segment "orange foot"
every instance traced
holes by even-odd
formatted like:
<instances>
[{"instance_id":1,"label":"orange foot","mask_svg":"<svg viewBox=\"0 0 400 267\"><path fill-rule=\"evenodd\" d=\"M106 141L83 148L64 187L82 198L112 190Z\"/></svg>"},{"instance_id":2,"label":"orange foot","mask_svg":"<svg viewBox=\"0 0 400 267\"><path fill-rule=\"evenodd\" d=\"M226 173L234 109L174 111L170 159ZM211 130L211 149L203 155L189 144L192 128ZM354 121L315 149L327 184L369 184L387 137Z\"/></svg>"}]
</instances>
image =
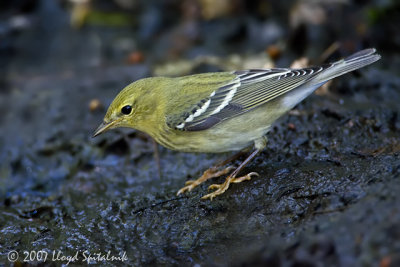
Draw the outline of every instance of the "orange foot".
<instances>
[{"instance_id":1,"label":"orange foot","mask_svg":"<svg viewBox=\"0 0 400 267\"><path fill-rule=\"evenodd\" d=\"M224 175L228 173L232 170L235 169L232 165L226 168L219 171L218 167L213 167L205 171L201 177L196 180L188 180L185 184L185 186L178 191L177 194L178 195L187 191L189 192L202 183L208 180L209 179L217 177Z\"/></svg>"},{"instance_id":2,"label":"orange foot","mask_svg":"<svg viewBox=\"0 0 400 267\"><path fill-rule=\"evenodd\" d=\"M234 173L227 177L224 183L220 184L213 184L209 186L209 189L217 189L217 190L213 192L202 197L203 200L208 199L212 200L215 197L222 194L228 189L230 184L233 183L240 183L244 181L252 179L251 178L251 176L259 176L257 172L252 172L244 176L236 178Z\"/></svg>"}]
</instances>

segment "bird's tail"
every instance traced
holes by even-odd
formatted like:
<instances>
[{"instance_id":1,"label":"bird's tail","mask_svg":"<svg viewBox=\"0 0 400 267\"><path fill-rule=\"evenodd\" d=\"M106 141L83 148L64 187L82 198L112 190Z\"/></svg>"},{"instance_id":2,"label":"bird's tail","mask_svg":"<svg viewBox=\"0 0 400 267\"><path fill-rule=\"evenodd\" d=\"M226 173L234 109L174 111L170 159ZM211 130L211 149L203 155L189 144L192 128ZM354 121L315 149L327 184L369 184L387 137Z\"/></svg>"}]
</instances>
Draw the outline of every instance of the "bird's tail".
<instances>
[{"instance_id":1,"label":"bird's tail","mask_svg":"<svg viewBox=\"0 0 400 267\"><path fill-rule=\"evenodd\" d=\"M327 81L344 74L358 69L371 64L379 60L382 57L376 53L376 48L370 48L355 53L343 59L333 63L329 64L326 70L322 71L321 74L316 76L312 81L312 83L319 83Z\"/></svg>"}]
</instances>

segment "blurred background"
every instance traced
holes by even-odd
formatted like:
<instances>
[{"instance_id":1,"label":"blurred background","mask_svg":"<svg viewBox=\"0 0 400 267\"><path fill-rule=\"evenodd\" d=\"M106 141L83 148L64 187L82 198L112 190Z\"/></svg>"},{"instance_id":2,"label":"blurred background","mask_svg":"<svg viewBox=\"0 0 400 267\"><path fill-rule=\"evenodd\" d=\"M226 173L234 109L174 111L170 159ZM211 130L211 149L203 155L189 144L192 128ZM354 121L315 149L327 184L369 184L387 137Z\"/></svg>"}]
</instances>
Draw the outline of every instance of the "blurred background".
<instances>
[{"instance_id":1,"label":"blurred background","mask_svg":"<svg viewBox=\"0 0 400 267\"><path fill-rule=\"evenodd\" d=\"M361 265L398 266L400 262L400 174L399 104L400 98L400 2L393 0L283 0L279 1L265 0L16 0L0 2L0 256L6 264L8 251L59 251L68 256L80 251L118 255L126 251L129 265L230 266L314 266L331 265L354 266ZM207 190L208 183L189 194L178 198L174 195L187 179L195 179L215 161L228 156L178 153L159 147L162 177L158 172L152 140L144 134L133 130L121 129L91 140L91 134L101 121L110 102L123 87L138 79L151 76L177 76L214 71L311 65L336 60L367 47L375 47L383 59L369 67L337 79L299 105L276 125L270 135L268 149L245 169L259 172L261 177L236 186L212 202L198 200Z\"/></svg>"}]
</instances>

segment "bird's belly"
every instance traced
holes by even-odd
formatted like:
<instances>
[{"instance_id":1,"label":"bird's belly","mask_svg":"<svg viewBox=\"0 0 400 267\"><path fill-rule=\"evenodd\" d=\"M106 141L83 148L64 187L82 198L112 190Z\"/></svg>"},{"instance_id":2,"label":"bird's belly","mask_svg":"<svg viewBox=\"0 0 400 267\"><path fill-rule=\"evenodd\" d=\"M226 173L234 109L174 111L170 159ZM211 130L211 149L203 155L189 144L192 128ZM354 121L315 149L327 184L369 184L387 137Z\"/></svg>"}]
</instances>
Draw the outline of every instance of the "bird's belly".
<instances>
[{"instance_id":1,"label":"bird's belly","mask_svg":"<svg viewBox=\"0 0 400 267\"><path fill-rule=\"evenodd\" d=\"M248 132L232 132L210 131L202 131L202 134L198 134L198 132L184 132L184 135L176 135L175 137L167 139L157 139L158 143L170 149L179 151L188 152L213 153L222 153L224 152L241 150L252 145L257 138L260 137L260 133L255 135Z\"/></svg>"},{"instance_id":2,"label":"bird's belly","mask_svg":"<svg viewBox=\"0 0 400 267\"><path fill-rule=\"evenodd\" d=\"M229 131L226 130L226 128L222 129L214 129L208 133L207 137L208 141L207 144L199 147L201 153L202 152L215 153L233 151L241 150L247 147L254 145L254 141L265 135L268 131L270 127L266 125L262 127L250 129L246 128L238 127Z\"/></svg>"},{"instance_id":3,"label":"bird's belly","mask_svg":"<svg viewBox=\"0 0 400 267\"><path fill-rule=\"evenodd\" d=\"M177 131L175 135L170 137L168 141L159 140L160 143L168 148L181 151L190 152L217 153L239 150L241 150L254 144L254 141L267 134L270 129L273 122L283 114L286 110L278 110L273 104L275 103L269 103L269 104L250 111L222 122L206 130L198 131L189 131L181 132Z\"/></svg>"}]
</instances>

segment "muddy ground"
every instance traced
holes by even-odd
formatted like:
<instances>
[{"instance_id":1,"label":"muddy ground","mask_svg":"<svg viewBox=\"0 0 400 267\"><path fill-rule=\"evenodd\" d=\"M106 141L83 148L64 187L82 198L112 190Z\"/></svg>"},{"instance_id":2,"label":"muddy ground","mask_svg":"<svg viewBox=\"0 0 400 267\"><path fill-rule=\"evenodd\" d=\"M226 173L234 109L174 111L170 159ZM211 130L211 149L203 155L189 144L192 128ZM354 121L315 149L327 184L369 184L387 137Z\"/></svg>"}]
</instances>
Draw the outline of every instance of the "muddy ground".
<instances>
[{"instance_id":1,"label":"muddy ground","mask_svg":"<svg viewBox=\"0 0 400 267\"><path fill-rule=\"evenodd\" d=\"M400 266L400 114L399 41L394 25L399 25L399 10L394 3L372 1L365 5L358 3L321 5L329 20L315 24L305 22L304 29L290 30L289 20L299 2L268 4L266 12L260 5L240 6L247 11L230 10L220 15L204 14L189 5L197 1L167 1L163 4L151 1L132 7L104 4L102 0L90 8L90 14L113 12L125 18L130 14L138 14L135 21L118 20L121 24L88 19L85 25L70 27L70 17L73 7L68 1L28 1L2 4L0 52L1 56L0 99L0 261L8 266L11 250L19 254L15 267L24 263L50 266L68 263L64 256L77 256L70 264L86 264L84 254L124 256L120 259L90 261L110 265L165 266ZM268 148L245 168L244 172L256 171L261 175L241 184L235 184L226 193L212 201L200 201L211 182L206 183L190 193L177 197L176 192L189 179L197 178L208 166L230 155L195 154L175 152L159 147L162 177L158 175L152 140L142 133L127 129L113 131L92 140L91 135L101 121L107 106L120 89L132 81L167 71L167 65L177 74L182 74L229 69L234 54L238 66L263 62L264 58L280 66L287 66L302 54L316 62L327 46L339 40L342 44L329 58L336 59L364 47L376 47L383 57L381 61L369 67L335 80L329 88L311 96L278 122L270 133ZM43 250L48 256L47 260L29 260L25 255ZM271 45L286 43L278 47L284 55L274 60ZM196 61L199 56L212 56L218 60L207 59ZM204 11L208 6L193 5ZM309 38L298 38L305 32ZM340 14L342 21L335 20Z\"/></svg>"}]
</instances>

